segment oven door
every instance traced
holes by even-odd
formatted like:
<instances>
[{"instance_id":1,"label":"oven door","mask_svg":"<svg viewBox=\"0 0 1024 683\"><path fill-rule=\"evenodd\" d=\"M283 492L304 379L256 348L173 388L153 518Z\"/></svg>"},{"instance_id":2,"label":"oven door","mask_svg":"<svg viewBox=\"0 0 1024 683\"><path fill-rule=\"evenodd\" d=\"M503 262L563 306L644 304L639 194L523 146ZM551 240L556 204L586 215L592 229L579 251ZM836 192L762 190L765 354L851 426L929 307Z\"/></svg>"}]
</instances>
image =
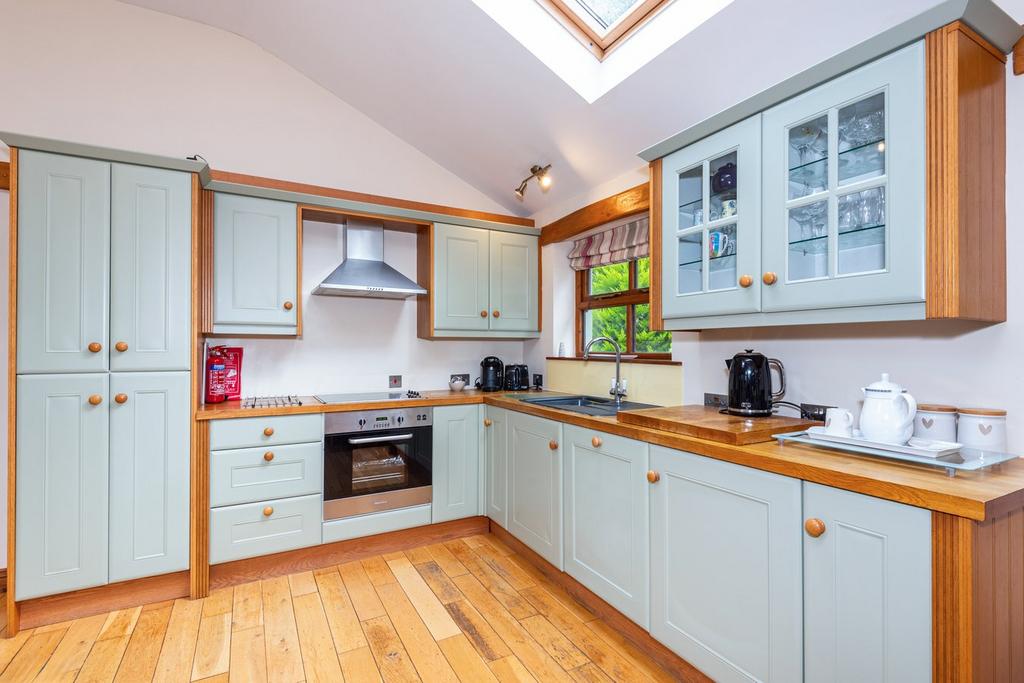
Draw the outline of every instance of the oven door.
<instances>
[{"instance_id":1,"label":"oven door","mask_svg":"<svg viewBox=\"0 0 1024 683\"><path fill-rule=\"evenodd\" d=\"M365 433L326 434L324 446L324 519L329 520L430 503L432 478L432 427L418 427Z\"/></svg>"}]
</instances>

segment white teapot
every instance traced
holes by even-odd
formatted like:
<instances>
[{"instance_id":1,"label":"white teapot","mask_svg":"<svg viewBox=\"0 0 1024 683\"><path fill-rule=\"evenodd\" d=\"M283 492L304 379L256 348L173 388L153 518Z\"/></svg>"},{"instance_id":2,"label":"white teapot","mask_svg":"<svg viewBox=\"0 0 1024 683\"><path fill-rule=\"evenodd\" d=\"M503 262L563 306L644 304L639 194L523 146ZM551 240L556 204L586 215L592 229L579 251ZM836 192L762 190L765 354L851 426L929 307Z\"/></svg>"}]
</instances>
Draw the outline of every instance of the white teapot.
<instances>
[{"instance_id":1,"label":"white teapot","mask_svg":"<svg viewBox=\"0 0 1024 683\"><path fill-rule=\"evenodd\" d=\"M878 442L901 445L906 444L912 436L917 406L916 400L899 385L890 381L888 373L882 373L881 379L862 389L865 398L860 417L860 429L865 439Z\"/></svg>"}]
</instances>

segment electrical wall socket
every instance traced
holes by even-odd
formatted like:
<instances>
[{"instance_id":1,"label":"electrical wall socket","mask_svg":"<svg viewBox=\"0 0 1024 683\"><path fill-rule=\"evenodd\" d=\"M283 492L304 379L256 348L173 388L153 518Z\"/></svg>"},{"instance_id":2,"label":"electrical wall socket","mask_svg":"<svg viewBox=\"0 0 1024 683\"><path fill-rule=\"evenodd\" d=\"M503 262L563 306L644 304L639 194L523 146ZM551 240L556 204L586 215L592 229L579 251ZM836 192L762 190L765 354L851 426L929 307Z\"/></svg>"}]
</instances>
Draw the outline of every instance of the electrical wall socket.
<instances>
[{"instance_id":1,"label":"electrical wall socket","mask_svg":"<svg viewBox=\"0 0 1024 683\"><path fill-rule=\"evenodd\" d=\"M723 394L705 393L704 396L704 405L709 407L726 408L728 407L728 396Z\"/></svg>"},{"instance_id":2,"label":"electrical wall socket","mask_svg":"<svg viewBox=\"0 0 1024 683\"><path fill-rule=\"evenodd\" d=\"M452 374L450 377L450 381L456 381L460 380L464 382L468 385L470 384L470 374L467 373L463 374Z\"/></svg>"},{"instance_id":3,"label":"electrical wall socket","mask_svg":"<svg viewBox=\"0 0 1024 683\"><path fill-rule=\"evenodd\" d=\"M389 388L402 388L402 375L389 375Z\"/></svg>"},{"instance_id":4,"label":"electrical wall socket","mask_svg":"<svg viewBox=\"0 0 1024 683\"><path fill-rule=\"evenodd\" d=\"M835 407L835 406L804 403L800 403L801 415L806 417L808 419L824 422L825 420L827 409Z\"/></svg>"}]
</instances>

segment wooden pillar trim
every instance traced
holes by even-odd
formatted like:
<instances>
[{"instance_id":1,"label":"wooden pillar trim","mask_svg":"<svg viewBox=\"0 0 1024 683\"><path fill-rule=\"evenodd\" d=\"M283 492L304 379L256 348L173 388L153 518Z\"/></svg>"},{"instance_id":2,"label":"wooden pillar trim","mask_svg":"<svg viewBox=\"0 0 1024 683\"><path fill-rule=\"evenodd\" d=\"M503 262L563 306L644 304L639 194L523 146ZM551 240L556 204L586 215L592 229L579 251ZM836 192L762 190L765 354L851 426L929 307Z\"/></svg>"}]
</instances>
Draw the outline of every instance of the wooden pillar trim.
<instances>
[{"instance_id":1,"label":"wooden pillar trim","mask_svg":"<svg viewBox=\"0 0 1024 683\"><path fill-rule=\"evenodd\" d=\"M972 554L974 535L974 521L944 513L932 512L932 619L933 681L971 681L973 652L973 565Z\"/></svg>"},{"instance_id":2,"label":"wooden pillar trim","mask_svg":"<svg viewBox=\"0 0 1024 683\"><path fill-rule=\"evenodd\" d=\"M11 186L11 164L8 162L0 162L0 190L9 190Z\"/></svg>"},{"instance_id":3,"label":"wooden pillar trim","mask_svg":"<svg viewBox=\"0 0 1024 683\"><path fill-rule=\"evenodd\" d=\"M7 452L8 464L7 529L7 569L6 586L7 636L17 635L20 625L20 609L15 601L16 547L16 397L17 311L17 287L18 265L17 255L18 233L18 190L17 186L18 148L10 148L9 178L10 182L9 219L9 300L7 388L8 396Z\"/></svg>"},{"instance_id":4,"label":"wooden pillar trim","mask_svg":"<svg viewBox=\"0 0 1024 683\"><path fill-rule=\"evenodd\" d=\"M1015 75L1019 75L1024 74L1024 37L1022 37L1015 45L1013 49L1013 70Z\"/></svg>"}]
</instances>

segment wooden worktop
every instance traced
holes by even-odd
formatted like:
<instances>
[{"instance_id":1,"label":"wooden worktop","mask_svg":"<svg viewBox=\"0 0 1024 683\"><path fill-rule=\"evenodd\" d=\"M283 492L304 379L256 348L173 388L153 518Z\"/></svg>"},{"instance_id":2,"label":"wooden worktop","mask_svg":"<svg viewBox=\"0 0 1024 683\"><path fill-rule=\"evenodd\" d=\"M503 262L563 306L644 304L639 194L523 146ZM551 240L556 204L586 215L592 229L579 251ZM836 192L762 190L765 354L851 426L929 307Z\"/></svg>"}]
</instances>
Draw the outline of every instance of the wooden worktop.
<instances>
[{"instance_id":1,"label":"wooden worktop","mask_svg":"<svg viewBox=\"0 0 1024 683\"><path fill-rule=\"evenodd\" d=\"M1024 459L1013 460L978 472L960 472L949 478L944 469L840 452L801 444L769 442L745 445L731 445L619 422L615 418L590 416L521 402L505 392L491 393L465 390L461 392L425 391L420 399L323 405L311 397L303 397L303 406L262 409L243 409L237 401L205 406L197 414L197 420L346 411L384 408L473 404L487 404L709 457L804 480L980 521L1024 505Z\"/></svg>"}]
</instances>

